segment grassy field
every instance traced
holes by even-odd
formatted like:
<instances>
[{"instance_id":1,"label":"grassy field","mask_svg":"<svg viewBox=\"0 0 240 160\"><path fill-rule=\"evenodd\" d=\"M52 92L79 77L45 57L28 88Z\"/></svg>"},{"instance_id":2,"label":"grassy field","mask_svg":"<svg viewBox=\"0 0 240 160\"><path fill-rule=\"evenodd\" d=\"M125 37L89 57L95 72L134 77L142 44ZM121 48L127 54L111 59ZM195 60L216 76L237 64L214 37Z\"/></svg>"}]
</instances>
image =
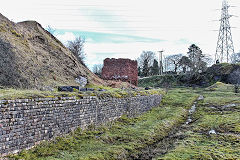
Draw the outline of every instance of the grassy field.
<instances>
[{"instance_id":1,"label":"grassy field","mask_svg":"<svg viewBox=\"0 0 240 160\"><path fill-rule=\"evenodd\" d=\"M49 159L52 160L69 159L67 160L76 159L100 159L104 160L117 159L138 159L141 154L141 151L147 147L165 138L172 131L178 128L185 120L188 114L188 110L199 95L193 93L189 90L176 89L177 90L170 90L163 100L161 106L157 107L150 111L136 118L129 118L124 116L116 121L103 126L97 127L91 126L86 130L82 131L81 129L76 130L75 132L65 137L56 138L56 140L52 142L45 142L30 150L21 152L19 155L11 156L15 159L38 159L45 160Z\"/></svg>"},{"instance_id":2,"label":"grassy field","mask_svg":"<svg viewBox=\"0 0 240 160\"><path fill-rule=\"evenodd\" d=\"M158 156L154 159L164 160L171 159L188 160L192 159L213 160L223 160L221 159L235 160L240 159L240 93L233 93L233 86L224 84L218 82L214 85L204 90L200 90L194 91L202 95L205 97L203 101L197 105L197 110L193 116L194 122L184 131L185 133L183 134L185 138L174 143L174 149L171 150L166 154ZM211 130L216 132L216 134L208 134Z\"/></svg>"},{"instance_id":3,"label":"grassy field","mask_svg":"<svg viewBox=\"0 0 240 160\"><path fill-rule=\"evenodd\" d=\"M205 89L197 89L181 88L170 89L164 97L160 106L136 118L129 118L125 116L115 121L99 127L91 126L86 130L78 129L73 133L65 137L60 137L51 142L45 142L30 150L21 152L21 153L11 157L15 159L21 159L60 160L98 160L127 159L147 159L170 160L190 160L194 159L203 160L223 160L221 159L235 160L240 159L240 93L233 93L234 89L232 85L227 85L219 82ZM191 116L193 121L189 124L185 123L189 115L189 109L193 106L193 102L197 102L196 106L196 110ZM203 100L195 101L201 95L205 96ZM209 134L211 132L214 134Z\"/></svg>"}]
</instances>

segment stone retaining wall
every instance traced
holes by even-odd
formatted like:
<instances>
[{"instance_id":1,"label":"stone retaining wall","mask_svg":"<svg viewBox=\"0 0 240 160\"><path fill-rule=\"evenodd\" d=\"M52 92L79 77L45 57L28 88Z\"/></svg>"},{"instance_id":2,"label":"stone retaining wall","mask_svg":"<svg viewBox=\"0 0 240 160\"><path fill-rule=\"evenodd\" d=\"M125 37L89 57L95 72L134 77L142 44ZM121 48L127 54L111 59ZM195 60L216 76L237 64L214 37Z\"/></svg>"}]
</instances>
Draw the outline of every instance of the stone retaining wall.
<instances>
[{"instance_id":1,"label":"stone retaining wall","mask_svg":"<svg viewBox=\"0 0 240 160\"><path fill-rule=\"evenodd\" d=\"M127 98L117 98L99 99L96 97L86 97L82 99L76 99L76 97L39 98L31 99L4 100L0 100L0 157L12 153L16 153L24 149L28 149L39 143L41 141L48 140L60 135L68 133L78 127L85 128L91 124L99 125L113 120L125 114L129 116L134 116L143 113L160 104L162 96L160 95L153 95L149 96L142 96Z\"/></svg>"}]
</instances>

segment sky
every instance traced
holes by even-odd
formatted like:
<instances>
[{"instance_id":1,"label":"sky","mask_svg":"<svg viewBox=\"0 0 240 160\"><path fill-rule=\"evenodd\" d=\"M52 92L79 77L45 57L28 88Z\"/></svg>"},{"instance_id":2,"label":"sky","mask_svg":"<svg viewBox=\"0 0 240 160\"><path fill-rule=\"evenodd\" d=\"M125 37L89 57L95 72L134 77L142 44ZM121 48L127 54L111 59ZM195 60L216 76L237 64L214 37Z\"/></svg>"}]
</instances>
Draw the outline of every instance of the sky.
<instances>
[{"instance_id":1,"label":"sky","mask_svg":"<svg viewBox=\"0 0 240 160\"><path fill-rule=\"evenodd\" d=\"M159 50L164 50L164 56L181 53L186 54L190 45L195 44L201 48L204 54L210 55L214 57L215 53L220 23L218 20L220 20L222 0L129 0L43 0L39 1L33 0L4 0L0 6L0 12L12 21L17 22L28 20L34 20L38 22L46 29L48 25L55 29L54 36L56 37L66 45L69 40L73 40L79 36L84 37L86 41L84 48L86 55L86 64L91 69L94 64L102 64L105 58L124 58L137 59L143 51L152 51L157 54ZM240 1L238 0L228 0L229 4L235 7L230 7L230 14L238 17L232 17L230 23L232 27L240 27ZM240 51L240 28L233 28L232 31L235 52Z\"/></svg>"}]
</instances>

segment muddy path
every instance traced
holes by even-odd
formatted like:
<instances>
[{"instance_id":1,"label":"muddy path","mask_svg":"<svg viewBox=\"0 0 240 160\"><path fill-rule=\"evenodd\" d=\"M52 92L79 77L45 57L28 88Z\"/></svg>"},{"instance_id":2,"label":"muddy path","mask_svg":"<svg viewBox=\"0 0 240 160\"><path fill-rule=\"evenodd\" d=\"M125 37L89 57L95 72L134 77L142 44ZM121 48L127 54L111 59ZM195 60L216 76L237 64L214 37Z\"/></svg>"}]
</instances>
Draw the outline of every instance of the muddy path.
<instances>
[{"instance_id":1,"label":"muddy path","mask_svg":"<svg viewBox=\"0 0 240 160\"><path fill-rule=\"evenodd\" d=\"M178 141L182 140L187 136L184 134L192 128L190 124L194 123L192 116L196 111L197 105L198 107L198 102L204 98L201 94L197 100L196 100L188 111L189 113L187 118L185 122L180 126L173 129L172 132L170 132L168 136L161 140L143 149L138 156L138 158L132 158L138 160L154 159L154 157L159 157L163 156L169 152L169 151L173 150Z\"/></svg>"}]
</instances>

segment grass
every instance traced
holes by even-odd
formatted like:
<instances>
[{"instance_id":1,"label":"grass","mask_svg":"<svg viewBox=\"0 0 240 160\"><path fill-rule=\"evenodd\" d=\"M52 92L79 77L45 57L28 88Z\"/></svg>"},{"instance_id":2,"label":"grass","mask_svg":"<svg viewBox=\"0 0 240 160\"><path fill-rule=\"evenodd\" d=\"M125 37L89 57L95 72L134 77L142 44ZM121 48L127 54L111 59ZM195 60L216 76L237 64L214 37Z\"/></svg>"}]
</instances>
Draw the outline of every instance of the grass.
<instances>
[{"instance_id":1,"label":"grass","mask_svg":"<svg viewBox=\"0 0 240 160\"><path fill-rule=\"evenodd\" d=\"M177 77L179 76L177 75L160 75L162 76L157 75L156 76L148 77L144 78L139 80L139 84L137 84L141 87L160 87L168 85L172 84L170 85L174 86L177 85L179 83Z\"/></svg>"},{"instance_id":2,"label":"grass","mask_svg":"<svg viewBox=\"0 0 240 160\"><path fill-rule=\"evenodd\" d=\"M205 104L210 105L218 105L216 106L223 105L233 103L240 103L240 97L239 99L240 94L238 93L234 93L234 86L229 84L225 84L220 82L218 82L213 85L205 89L202 94L205 96L205 101L204 99Z\"/></svg>"},{"instance_id":3,"label":"grass","mask_svg":"<svg viewBox=\"0 0 240 160\"><path fill-rule=\"evenodd\" d=\"M239 154L240 147L239 138L232 136L225 136L217 135L208 136L189 132L185 134L189 137L181 141L180 141L175 149L164 156L162 157L157 158L155 159L162 160L171 160L175 159L180 160L190 160L194 159L201 160L224 160L222 159L236 160L240 158L240 152Z\"/></svg>"},{"instance_id":4,"label":"grass","mask_svg":"<svg viewBox=\"0 0 240 160\"><path fill-rule=\"evenodd\" d=\"M0 98L1 100L6 99L6 100L15 99L35 98L53 97L64 96L75 96L78 94L68 92L64 92L50 91L44 91L34 90L16 89L9 88L5 89L0 89Z\"/></svg>"},{"instance_id":5,"label":"grass","mask_svg":"<svg viewBox=\"0 0 240 160\"><path fill-rule=\"evenodd\" d=\"M155 159L164 160L169 160L173 159L184 160L192 159L207 160L217 160L228 159L235 160L240 159L240 105L240 93L233 93L233 86L221 83L218 82L212 86L204 90L200 89L194 92L196 92L201 94L206 98L198 105L197 110L193 116L195 122L191 124L190 129L183 134L187 137L185 139L181 140L174 144L175 148L164 155L158 157ZM229 104L233 104L233 102L237 106L223 109L223 106ZM209 135L209 130L215 130L218 134Z\"/></svg>"},{"instance_id":6,"label":"grass","mask_svg":"<svg viewBox=\"0 0 240 160\"><path fill-rule=\"evenodd\" d=\"M17 155L11 156L11 158L18 159L25 159L56 160L67 159L90 160L97 159L95 160L129 159L138 158L140 151L149 145L151 145L167 136L170 132L185 122L188 113L187 109L191 106L193 102L198 96L187 89L182 90L170 90L166 96L164 96L161 106L157 107L146 113L136 118L129 118L124 116L115 121L99 127L91 126L85 130L78 129L66 137L59 137L51 142L45 142L28 151L24 151Z\"/></svg>"},{"instance_id":7,"label":"grass","mask_svg":"<svg viewBox=\"0 0 240 160\"><path fill-rule=\"evenodd\" d=\"M84 96L96 96L100 98L114 97L115 98L121 98L145 95L161 94L165 94L164 93L161 89L155 90L132 90L115 88L100 86L96 86L90 85L86 87L95 89L95 91L89 92L79 92L78 90L74 90L74 92L58 92L56 88L54 91L46 91L32 90L20 89L4 88L0 88L0 100L7 99L5 100L16 99L20 99L42 97L40 98L49 97L65 97L69 96L70 97L75 96L80 98ZM100 89L104 89L106 91L97 91Z\"/></svg>"},{"instance_id":8,"label":"grass","mask_svg":"<svg viewBox=\"0 0 240 160\"><path fill-rule=\"evenodd\" d=\"M217 82L212 86L205 89L195 89L181 88L170 89L163 99L161 105L138 117L134 118L130 118L124 116L115 121L99 127L91 126L86 130L79 129L67 136L57 138L51 142L45 142L28 151L24 151L17 155L11 156L15 159L28 159L51 160L61 160L65 159L74 160L76 159L81 160L85 159L88 160L132 159L138 159L142 150L164 139L171 133L179 128L185 122L188 115L188 110L196 99L200 94L204 96L204 100L198 103L196 112L192 116L193 122L186 128L181 131L184 138L174 140L173 148L169 149L166 154L160 155L154 158L161 160L190 160L194 159L203 160L220 160L224 159L235 160L240 159L240 93L234 93L233 86ZM209 130L215 130L217 134L209 134ZM227 104L235 104L235 106L224 108Z\"/></svg>"}]
</instances>

